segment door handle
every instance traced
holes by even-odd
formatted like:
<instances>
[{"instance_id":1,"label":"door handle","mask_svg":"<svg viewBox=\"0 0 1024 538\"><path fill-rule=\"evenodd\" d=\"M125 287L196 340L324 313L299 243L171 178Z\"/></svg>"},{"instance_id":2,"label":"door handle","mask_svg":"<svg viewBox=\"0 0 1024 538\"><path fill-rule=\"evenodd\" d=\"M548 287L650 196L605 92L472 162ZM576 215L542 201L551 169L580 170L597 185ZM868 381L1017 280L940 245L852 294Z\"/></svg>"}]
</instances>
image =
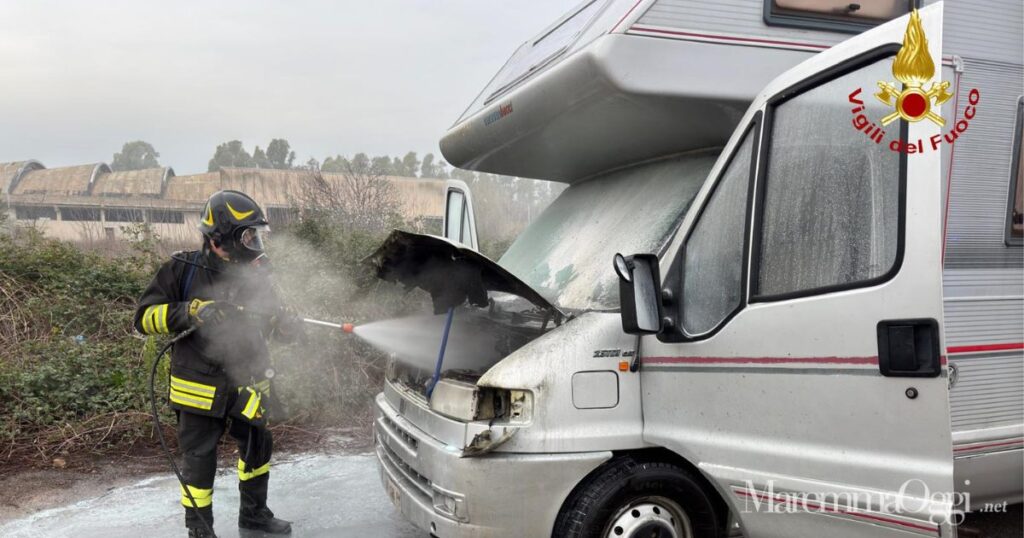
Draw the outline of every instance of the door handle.
<instances>
[{"instance_id":1,"label":"door handle","mask_svg":"<svg viewBox=\"0 0 1024 538\"><path fill-rule=\"evenodd\" d=\"M938 377L941 373L941 358L938 323L933 319L880 320L877 327L879 367L883 376L892 377Z\"/></svg>"}]
</instances>

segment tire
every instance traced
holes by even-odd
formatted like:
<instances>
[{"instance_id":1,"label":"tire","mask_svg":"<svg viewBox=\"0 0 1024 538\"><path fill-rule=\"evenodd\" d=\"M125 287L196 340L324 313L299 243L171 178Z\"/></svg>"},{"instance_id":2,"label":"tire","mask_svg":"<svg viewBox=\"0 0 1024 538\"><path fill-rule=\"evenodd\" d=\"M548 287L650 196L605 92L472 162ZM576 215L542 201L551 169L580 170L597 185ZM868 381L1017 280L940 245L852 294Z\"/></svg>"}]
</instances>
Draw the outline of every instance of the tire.
<instances>
[{"instance_id":1,"label":"tire","mask_svg":"<svg viewBox=\"0 0 1024 538\"><path fill-rule=\"evenodd\" d=\"M621 456L613 460L584 480L570 495L557 518L552 536L556 538L636 538L640 536L647 538L719 538L723 537L725 509L716 496L705 491L702 480L686 469L671 463L639 460L631 456Z\"/></svg>"}]
</instances>

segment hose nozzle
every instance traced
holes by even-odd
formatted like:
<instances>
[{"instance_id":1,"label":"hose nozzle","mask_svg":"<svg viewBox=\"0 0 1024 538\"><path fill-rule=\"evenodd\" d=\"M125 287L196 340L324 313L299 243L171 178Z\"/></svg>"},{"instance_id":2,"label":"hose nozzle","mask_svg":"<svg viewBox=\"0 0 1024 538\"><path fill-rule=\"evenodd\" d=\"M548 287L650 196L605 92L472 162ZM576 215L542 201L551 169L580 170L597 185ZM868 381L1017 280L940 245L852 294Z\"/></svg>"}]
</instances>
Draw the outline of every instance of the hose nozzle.
<instances>
[{"instance_id":1,"label":"hose nozzle","mask_svg":"<svg viewBox=\"0 0 1024 538\"><path fill-rule=\"evenodd\" d=\"M355 326L351 323L343 323L341 327L342 331L346 333L353 333L354 331Z\"/></svg>"}]
</instances>

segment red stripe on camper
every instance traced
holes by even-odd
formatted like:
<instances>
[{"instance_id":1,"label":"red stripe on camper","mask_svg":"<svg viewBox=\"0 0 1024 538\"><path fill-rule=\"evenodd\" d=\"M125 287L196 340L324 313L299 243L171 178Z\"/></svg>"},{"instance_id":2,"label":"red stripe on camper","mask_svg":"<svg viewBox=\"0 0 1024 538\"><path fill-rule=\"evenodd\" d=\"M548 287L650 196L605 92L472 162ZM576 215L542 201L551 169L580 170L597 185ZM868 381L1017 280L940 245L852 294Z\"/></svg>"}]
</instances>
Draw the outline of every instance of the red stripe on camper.
<instances>
[{"instance_id":1,"label":"red stripe on camper","mask_svg":"<svg viewBox=\"0 0 1024 538\"><path fill-rule=\"evenodd\" d=\"M641 359L644 364L843 364L878 365L878 356L860 357L840 357L836 356L826 357L681 357L646 357Z\"/></svg>"},{"instance_id":2,"label":"red stripe on camper","mask_svg":"<svg viewBox=\"0 0 1024 538\"><path fill-rule=\"evenodd\" d=\"M967 452L990 448L1004 447L1016 445L1024 445L1024 438L1019 438L1013 440L983 444L969 445L965 445L957 447L954 447L954 452Z\"/></svg>"},{"instance_id":3,"label":"red stripe on camper","mask_svg":"<svg viewBox=\"0 0 1024 538\"><path fill-rule=\"evenodd\" d=\"M643 0L638 0L619 20L608 33L614 33L622 23L622 22L626 20L629 16Z\"/></svg>"},{"instance_id":4,"label":"red stripe on camper","mask_svg":"<svg viewBox=\"0 0 1024 538\"><path fill-rule=\"evenodd\" d=\"M629 28L636 31L689 37L720 40L773 45L794 46L824 50L830 48L830 45L824 45L820 44L766 39L749 37L743 37L696 33L637 26Z\"/></svg>"},{"instance_id":5,"label":"red stripe on camper","mask_svg":"<svg viewBox=\"0 0 1024 538\"><path fill-rule=\"evenodd\" d=\"M997 344L982 344L974 345L952 346L947 347L947 353L951 354L984 352L995 351L1024 350L1024 343L999 343Z\"/></svg>"}]
</instances>

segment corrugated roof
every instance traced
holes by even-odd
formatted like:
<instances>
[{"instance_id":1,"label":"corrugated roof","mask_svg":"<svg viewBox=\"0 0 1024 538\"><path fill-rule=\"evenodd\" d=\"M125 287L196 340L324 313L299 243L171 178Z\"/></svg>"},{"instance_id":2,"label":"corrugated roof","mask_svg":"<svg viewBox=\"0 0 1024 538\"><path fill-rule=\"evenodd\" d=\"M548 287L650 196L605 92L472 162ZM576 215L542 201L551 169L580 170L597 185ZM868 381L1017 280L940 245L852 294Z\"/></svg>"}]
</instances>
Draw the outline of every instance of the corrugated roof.
<instances>
[{"instance_id":1,"label":"corrugated roof","mask_svg":"<svg viewBox=\"0 0 1024 538\"><path fill-rule=\"evenodd\" d=\"M40 169L45 168L39 161L32 160L14 162L0 163L0 189L0 193L7 194L10 190L10 186L18 177L19 172L35 169Z\"/></svg>"},{"instance_id":2,"label":"corrugated roof","mask_svg":"<svg viewBox=\"0 0 1024 538\"><path fill-rule=\"evenodd\" d=\"M89 194L91 183L101 172L110 172L109 167L102 163L75 166L35 170L24 173L13 189L12 195L43 195L48 198L54 196L68 196Z\"/></svg>"},{"instance_id":3,"label":"corrugated roof","mask_svg":"<svg viewBox=\"0 0 1024 538\"><path fill-rule=\"evenodd\" d=\"M188 204L203 204L209 196L221 188L221 172L210 172L198 174L176 176L170 179L164 194L164 199L178 201Z\"/></svg>"},{"instance_id":4,"label":"corrugated roof","mask_svg":"<svg viewBox=\"0 0 1024 538\"><path fill-rule=\"evenodd\" d=\"M139 170L119 171L98 175L91 193L96 196L129 197L133 196L152 197L157 197L161 196L165 179L175 176L173 170L167 167Z\"/></svg>"},{"instance_id":5,"label":"corrugated roof","mask_svg":"<svg viewBox=\"0 0 1024 538\"><path fill-rule=\"evenodd\" d=\"M310 171L245 168L224 168L215 172L177 176L168 168L113 172L103 163L68 167L32 170L24 173L12 192L11 201L36 204L55 204L88 205L91 198L97 206L200 208L215 191L229 189L246 192L265 207L289 207L293 205L295 195L301 192L303 182L312 177ZM443 213L443 180L424 178L387 177L398 190L405 214L409 216L427 215L438 216ZM0 181L10 181L4 176L15 176L25 163L0 163ZM345 182L344 174L325 173L322 178L333 183Z\"/></svg>"}]
</instances>

